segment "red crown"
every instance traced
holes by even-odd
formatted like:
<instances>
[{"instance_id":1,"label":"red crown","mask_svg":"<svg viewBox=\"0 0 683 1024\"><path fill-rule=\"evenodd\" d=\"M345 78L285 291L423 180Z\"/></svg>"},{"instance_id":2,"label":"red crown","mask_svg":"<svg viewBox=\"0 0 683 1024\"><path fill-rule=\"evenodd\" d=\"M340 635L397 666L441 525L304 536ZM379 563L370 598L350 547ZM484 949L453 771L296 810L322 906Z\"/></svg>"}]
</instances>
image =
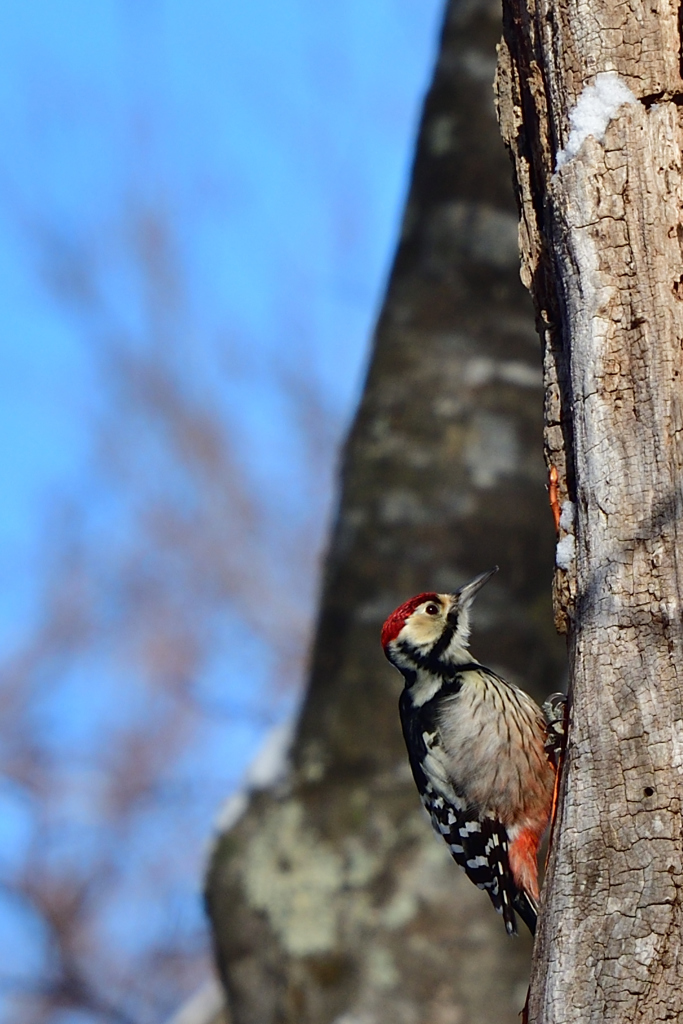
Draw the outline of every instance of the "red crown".
<instances>
[{"instance_id":1,"label":"red crown","mask_svg":"<svg viewBox=\"0 0 683 1024\"><path fill-rule=\"evenodd\" d=\"M406 621L419 605L427 601L439 599L437 593L427 592L418 595L412 598L394 610L384 623L381 635L381 643L384 648L399 635Z\"/></svg>"}]
</instances>

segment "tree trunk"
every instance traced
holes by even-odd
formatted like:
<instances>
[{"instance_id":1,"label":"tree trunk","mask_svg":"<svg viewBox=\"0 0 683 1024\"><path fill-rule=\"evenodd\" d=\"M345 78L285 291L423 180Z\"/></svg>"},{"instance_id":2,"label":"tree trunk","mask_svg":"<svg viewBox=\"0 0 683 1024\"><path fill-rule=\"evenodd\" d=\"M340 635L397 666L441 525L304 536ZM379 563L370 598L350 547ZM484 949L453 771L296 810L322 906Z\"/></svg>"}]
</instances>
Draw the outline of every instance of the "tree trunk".
<instances>
[{"instance_id":1,"label":"tree trunk","mask_svg":"<svg viewBox=\"0 0 683 1024\"><path fill-rule=\"evenodd\" d=\"M570 627L572 709L563 790L534 959L530 1020L537 1022L650 1022L683 1019L683 923L681 905L681 773L683 769L683 565L678 554L682 501L683 260L681 252L683 191L679 6L667 1L616 5L609 0L559 5L549 0L505 0L505 42L501 49L498 80L501 127L513 157L520 207L524 278L532 291L545 344L547 458L558 467L564 511L556 579L557 619Z\"/></svg>"},{"instance_id":2,"label":"tree trunk","mask_svg":"<svg viewBox=\"0 0 683 1024\"><path fill-rule=\"evenodd\" d=\"M502 570L478 602L474 615L474 653L541 698L563 680L564 646L555 635L548 593L554 542L541 450L542 382L531 304L519 281L517 226L508 161L496 127L492 85L501 14L490 0L455 0L449 5L434 83L426 101L402 237L377 331L374 352L362 403L345 452L340 510L328 558L309 686L296 736L289 779L278 789L254 794L246 815L217 841L206 886L217 955L235 1024L353 1024L516 1024L525 995L531 944L527 935L510 941L488 901L452 862L420 807L400 733L397 703L402 682L380 652L379 633L383 619L399 602L424 589L450 590L497 562Z\"/></svg>"}]
</instances>

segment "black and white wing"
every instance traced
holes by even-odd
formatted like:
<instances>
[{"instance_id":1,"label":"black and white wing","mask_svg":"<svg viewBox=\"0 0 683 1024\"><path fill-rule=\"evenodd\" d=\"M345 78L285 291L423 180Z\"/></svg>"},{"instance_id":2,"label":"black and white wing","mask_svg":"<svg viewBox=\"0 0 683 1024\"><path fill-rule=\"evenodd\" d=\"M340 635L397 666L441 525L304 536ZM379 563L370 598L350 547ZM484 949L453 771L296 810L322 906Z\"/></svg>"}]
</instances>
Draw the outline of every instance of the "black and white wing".
<instances>
[{"instance_id":1,"label":"black and white wing","mask_svg":"<svg viewBox=\"0 0 683 1024\"><path fill-rule=\"evenodd\" d=\"M487 892L496 911L502 914L508 934L517 934L515 909L533 933L536 924L537 908L528 894L519 891L511 874L508 855L509 839L504 825L492 817L475 812L457 791L448 773L447 756L441 744L439 732L427 706L419 713L407 703L410 699L404 690L400 704L401 718L412 770L423 804L430 815L434 830L443 837L454 859L476 885Z\"/></svg>"}]
</instances>

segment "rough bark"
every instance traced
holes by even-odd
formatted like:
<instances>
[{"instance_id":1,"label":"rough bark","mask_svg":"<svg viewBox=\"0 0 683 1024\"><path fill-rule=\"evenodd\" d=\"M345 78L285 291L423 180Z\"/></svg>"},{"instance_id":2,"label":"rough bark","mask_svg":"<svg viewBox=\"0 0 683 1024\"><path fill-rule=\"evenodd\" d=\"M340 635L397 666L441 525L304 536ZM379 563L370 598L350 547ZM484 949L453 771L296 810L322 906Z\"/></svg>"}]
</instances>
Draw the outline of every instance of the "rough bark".
<instances>
[{"instance_id":1,"label":"rough bark","mask_svg":"<svg viewBox=\"0 0 683 1024\"><path fill-rule=\"evenodd\" d=\"M474 653L540 697L563 681L564 645L554 633L549 595L554 540L541 450L542 380L531 304L519 280L516 221L508 161L495 124L492 84L501 13L489 0L455 0L449 5L435 79L425 106L402 237L379 324L365 392L344 456L341 503L326 569L310 682L297 733L290 776L279 790L254 794L247 815L216 843L206 887L218 961L234 1023L349 1024L516 1024L525 996L531 944L527 935L510 941L488 901L456 868L421 810L405 754L396 710L401 681L382 656L378 638L382 620L398 603L422 589L449 590L497 562L502 572L480 597L474 616Z\"/></svg>"},{"instance_id":2,"label":"rough bark","mask_svg":"<svg viewBox=\"0 0 683 1024\"><path fill-rule=\"evenodd\" d=\"M556 576L557 619L570 628L572 714L563 792L534 958L530 1019L536 1022L650 1022L683 1019L683 940L681 902L681 773L683 769L683 627L681 619L683 567L678 554L682 500L683 259L682 92L679 8L668 0L648 2L505 0L505 41L499 57L499 101L502 130L513 156L520 208L524 278L532 291L545 344L547 459L559 468L561 496L575 503L575 522L566 511L563 528L575 535L576 559ZM614 111L602 139L596 130L556 168L556 156L570 141L571 114L584 90L603 72L617 72L634 97Z\"/></svg>"}]
</instances>

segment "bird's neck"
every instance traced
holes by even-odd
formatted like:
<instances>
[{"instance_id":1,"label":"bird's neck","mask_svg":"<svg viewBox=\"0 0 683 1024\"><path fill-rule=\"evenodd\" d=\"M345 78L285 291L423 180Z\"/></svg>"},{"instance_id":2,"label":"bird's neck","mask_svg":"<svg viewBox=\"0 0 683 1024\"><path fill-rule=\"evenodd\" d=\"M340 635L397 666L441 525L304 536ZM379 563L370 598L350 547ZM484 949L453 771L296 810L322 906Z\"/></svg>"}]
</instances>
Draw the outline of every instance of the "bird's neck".
<instances>
[{"instance_id":1,"label":"bird's neck","mask_svg":"<svg viewBox=\"0 0 683 1024\"><path fill-rule=\"evenodd\" d=\"M454 672L462 666L476 663L476 659L473 657L466 644L460 643L455 638L445 653L440 660L445 670Z\"/></svg>"},{"instance_id":2,"label":"bird's neck","mask_svg":"<svg viewBox=\"0 0 683 1024\"><path fill-rule=\"evenodd\" d=\"M435 662L429 663L415 664L412 670L403 670L406 686L409 690L413 705L420 707L435 696L452 682L462 668L478 664L466 647L459 645L454 645L448 648L448 653L443 655Z\"/></svg>"}]
</instances>

